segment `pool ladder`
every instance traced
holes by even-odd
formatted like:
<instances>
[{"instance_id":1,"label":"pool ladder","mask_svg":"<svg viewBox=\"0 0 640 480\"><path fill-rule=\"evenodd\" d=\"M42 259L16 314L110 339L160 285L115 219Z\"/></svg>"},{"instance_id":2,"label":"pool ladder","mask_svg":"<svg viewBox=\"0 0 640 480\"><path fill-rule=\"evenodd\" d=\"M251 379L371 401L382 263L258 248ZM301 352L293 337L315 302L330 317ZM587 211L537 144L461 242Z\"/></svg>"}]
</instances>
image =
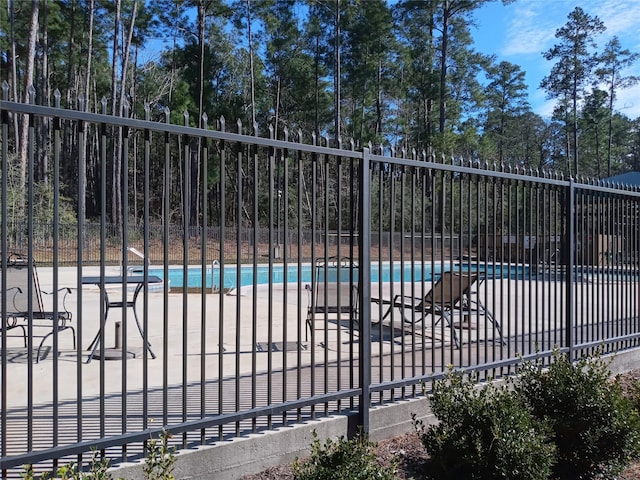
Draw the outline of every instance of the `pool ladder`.
<instances>
[{"instance_id":1,"label":"pool ladder","mask_svg":"<svg viewBox=\"0 0 640 480\"><path fill-rule=\"evenodd\" d=\"M211 264L211 279L212 277L211 286L212 284L211 291L213 293L217 293L221 291L221 289L219 285L215 285L214 280L215 276L214 275L215 268L220 268L220 263L218 259L214 259Z\"/></svg>"}]
</instances>

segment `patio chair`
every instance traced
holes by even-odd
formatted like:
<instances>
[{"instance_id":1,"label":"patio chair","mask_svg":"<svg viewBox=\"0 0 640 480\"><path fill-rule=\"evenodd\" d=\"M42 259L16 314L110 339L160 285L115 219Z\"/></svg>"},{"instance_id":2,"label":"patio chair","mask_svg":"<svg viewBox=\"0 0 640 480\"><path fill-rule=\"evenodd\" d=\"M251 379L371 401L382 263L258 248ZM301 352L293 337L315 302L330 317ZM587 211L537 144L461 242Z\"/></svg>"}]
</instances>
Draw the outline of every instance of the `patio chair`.
<instances>
[{"instance_id":1,"label":"patio chair","mask_svg":"<svg viewBox=\"0 0 640 480\"><path fill-rule=\"evenodd\" d=\"M19 254L11 254L8 259L6 276L7 280L7 289L15 289L17 293L13 294L13 301L7 305L7 324L11 324L15 328L22 325L26 340L26 333L25 329L30 323L32 327L43 327L51 330L42 337L37 350L36 364L39 360L42 347L47 338L56 331L60 332L68 329L72 332L73 348L76 349L76 335L75 330L71 324L72 314L66 308L65 303L66 297L72 290L67 287L61 288L56 292L45 292L40 289L35 263L31 262L31 272L28 260ZM56 294L64 292L61 308L58 312L45 310L42 294ZM26 325L17 322L24 321ZM28 298L31 293L31 300Z\"/></svg>"},{"instance_id":2,"label":"patio chair","mask_svg":"<svg viewBox=\"0 0 640 480\"><path fill-rule=\"evenodd\" d=\"M476 312L484 316L493 324L503 343L502 332L500 324L491 313L484 307L480 301L471 298L472 288L479 280L478 274L465 272L453 272L449 271L443 273L423 299L396 295L392 300L373 298L371 302L389 306L380 321L382 322L396 307L404 313L409 311L412 315L412 321L403 316L403 321L407 323L416 323L422 321L429 315L439 318L433 324L437 325L442 318L450 329L455 347L460 348L460 342L452 321L454 312L465 313ZM421 315L416 321L415 317L416 313Z\"/></svg>"},{"instance_id":3,"label":"patio chair","mask_svg":"<svg viewBox=\"0 0 640 480\"><path fill-rule=\"evenodd\" d=\"M7 305L5 308L7 315L5 315L3 320L0 324L0 334L18 327L21 329L25 347L27 347L27 335L25 327L23 323L19 322L17 318L12 316L11 313L14 309L13 304L15 295L23 293L21 289L17 287L14 287L6 289L7 295Z\"/></svg>"},{"instance_id":4,"label":"patio chair","mask_svg":"<svg viewBox=\"0 0 640 480\"><path fill-rule=\"evenodd\" d=\"M350 327L358 323L358 293L356 264L349 258L344 257L340 259L331 258L327 261L321 260L316 263L315 284L304 286L308 293L309 300L306 320L305 341L308 341L308 333L313 334L315 324L320 321L324 329L328 329L329 322L335 322L337 326L336 330L340 329L343 322L348 321Z\"/></svg>"}]
</instances>

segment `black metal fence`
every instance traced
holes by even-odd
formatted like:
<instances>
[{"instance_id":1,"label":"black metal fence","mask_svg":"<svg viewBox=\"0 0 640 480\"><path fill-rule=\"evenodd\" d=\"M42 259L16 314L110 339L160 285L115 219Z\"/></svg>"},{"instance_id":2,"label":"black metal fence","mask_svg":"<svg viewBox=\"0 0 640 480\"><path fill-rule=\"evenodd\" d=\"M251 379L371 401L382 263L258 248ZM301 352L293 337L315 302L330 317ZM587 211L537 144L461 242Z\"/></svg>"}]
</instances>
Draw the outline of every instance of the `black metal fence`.
<instances>
[{"instance_id":1,"label":"black metal fence","mask_svg":"<svg viewBox=\"0 0 640 480\"><path fill-rule=\"evenodd\" d=\"M215 261L253 263L255 246L260 257L268 259L270 229L265 227L239 229L226 227L208 226L206 238L202 238L203 228L190 226L186 235L180 225L170 225L168 236L166 241L164 225L150 224L147 228L149 240L147 247L148 255L146 259L140 253L144 248L145 226L132 224L127 227L130 250L126 254L130 265L140 265L145 262L155 265L184 265L184 252L183 239L188 239L188 258L201 260L203 245L206 252L205 264ZM58 254L56 258L59 266L76 266L80 261L87 266L97 266L103 261L108 265L121 265L123 257L120 229L117 225L107 223L105 239L101 234L100 225L87 222L81 243L83 248L78 249L77 225L57 225L61 235L56 241ZM301 258L311 261L311 243L324 244L324 233L305 229L300 230L290 229L281 233L281 242L273 247L277 259L298 257L297 239L300 238ZM34 257L39 266L51 266L53 262L53 222L32 224ZM429 245L433 245L434 251L455 252L461 244L465 249L477 241L477 236L459 236L455 235L436 235L425 240ZM28 222L22 219L9 231L7 237L8 252L23 252L28 242ZM399 244L403 233L372 232L372 247L386 249L393 243ZM348 241L343 231L340 239L337 231L327 231L327 243L331 249ZM101 244L106 244L105 257L101 257ZM168 254L165 260L165 244L169 245ZM220 250L221 242L226 247L223 254ZM79 250L84 254L81 260L78 256ZM288 251L281 250L285 244ZM238 243L242 249L237 249Z\"/></svg>"},{"instance_id":2,"label":"black metal fence","mask_svg":"<svg viewBox=\"0 0 640 480\"><path fill-rule=\"evenodd\" d=\"M477 370L493 377L513 373L520 359L534 355L546 357L557 347L576 357L600 349L618 351L639 345L639 193L633 189L527 170L390 152L377 147L338 149L323 146L314 138L279 139L225 132L223 121L215 131L7 101L2 100L2 252L21 250L30 265L25 294L31 298L27 311L16 312L9 255L2 256L2 307L0 453L3 478L17 476L22 465L32 463L45 470L70 460L87 463L92 447L117 462L143 456L145 441L167 429L178 447L193 446L341 412L356 411L366 432L372 406L423 394L421 385L441 376L448 367ZM41 229L32 202L27 201L19 226L8 207L9 163L17 158L11 150L15 115L33 124L49 118L51 145L57 145L63 129L89 130L99 148L98 164L105 166L98 184L106 195L110 146L118 129L127 130L122 148L121 202L126 213L139 188L128 183L133 173L129 159L135 152L146 181L164 186L165 196L154 197L143 184L143 205L160 200L165 218L176 218L175 205L179 205L178 221L156 224L145 207L132 228L112 226L105 196L98 217L65 226L55 221L60 204L54 202L51 225ZM37 292L72 287L72 294L42 299L46 310L69 313L76 330L76 347L57 323L39 319ZM27 200L33 192L35 140L30 132L26 170ZM51 182L55 182L62 157L55 146L50 153ZM78 175L77 212L86 211L83 175ZM170 196L198 200L198 225L192 225L192 204ZM86 150L79 147L76 166L81 173L86 166ZM101 339L93 360L85 352L95 337ZM51 331L39 358L34 343ZM196 176L189 173L196 150L201 172ZM130 253L133 246L149 263ZM143 141L127 143L136 135Z\"/></svg>"}]
</instances>

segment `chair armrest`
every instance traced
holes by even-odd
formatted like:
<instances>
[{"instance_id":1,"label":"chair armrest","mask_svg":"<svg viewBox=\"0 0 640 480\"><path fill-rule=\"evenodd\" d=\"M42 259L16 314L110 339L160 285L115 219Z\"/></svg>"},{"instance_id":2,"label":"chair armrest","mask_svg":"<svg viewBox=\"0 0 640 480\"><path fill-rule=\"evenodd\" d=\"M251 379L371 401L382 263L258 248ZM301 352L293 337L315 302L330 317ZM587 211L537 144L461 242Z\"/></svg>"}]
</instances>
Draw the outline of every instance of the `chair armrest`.
<instances>
[{"instance_id":1,"label":"chair armrest","mask_svg":"<svg viewBox=\"0 0 640 480\"><path fill-rule=\"evenodd\" d=\"M11 287L7 289L6 288L6 292L11 292L9 291L15 290L12 297L12 302L14 309L14 311L18 311L18 309L15 303L16 296L19 294L22 294L22 289L19 287ZM10 315L11 312L6 312Z\"/></svg>"},{"instance_id":2,"label":"chair armrest","mask_svg":"<svg viewBox=\"0 0 640 480\"><path fill-rule=\"evenodd\" d=\"M394 296L392 300L379 298L371 298L371 302L374 303L384 305L392 305L397 308L412 308L421 303L423 299L419 297L411 297L403 296L398 294Z\"/></svg>"},{"instance_id":3,"label":"chair armrest","mask_svg":"<svg viewBox=\"0 0 640 480\"><path fill-rule=\"evenodd\" d=\"M404 296L399 294L394 297L393 303L396 307L400 308L404 307L405 308L413 308L422 303L424 298L418 297Z\"/></svg>"},{"instance_id":4,"label":"chair armrest","mask_svg":"<svg viewBox=\"0 0 640 480\"><path fill-rule=\"evenodd\" d=\"M308 308L310 309L312 305L312 286L309 284L305 284L305 290L307 291L308 299Z\"/></svg>"},{"instance_id":5,"label":"chair armrest","mask_svg":"<svg viewBox=\"0 0 640 480\"><path fill-rule=\"evenodd\" d=\"M391 301L391 300L379 298L373 298L372 296L371 301L372 303L384 305L388 305L394 302Z\"/></svg>"},{"instance_id":6,"label":"chair armrest","mask_svg":"<svg viewBox=\"0 0 640 480\"><path fill-rule=\"evenodd\" d=\"M66 306L66 299L69 294L72 293L72 289L69 287L64 287L60 288L56 291L49 292L42 290L41 289L41 293L49 295L59 294L64 291L63 299L62 300L62 304L64 311L64 312L68 314L69 320L71 317L71 313L67 307Z\"/></svg>"}]
</instances>

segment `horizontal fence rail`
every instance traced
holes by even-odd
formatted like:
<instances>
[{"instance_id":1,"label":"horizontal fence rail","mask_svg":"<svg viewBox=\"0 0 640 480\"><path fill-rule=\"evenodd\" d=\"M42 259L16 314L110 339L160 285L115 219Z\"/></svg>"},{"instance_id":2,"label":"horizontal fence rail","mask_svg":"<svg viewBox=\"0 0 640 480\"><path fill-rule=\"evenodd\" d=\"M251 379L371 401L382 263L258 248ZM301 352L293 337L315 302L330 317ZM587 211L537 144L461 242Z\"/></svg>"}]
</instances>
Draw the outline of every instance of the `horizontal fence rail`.
<instances>
[{"instance_id":1,"label":"horizontal fence rail","mask_svg":"<svg viewBox=\"0 0 640 480\"><path fill-rule=\"evenodd\" d=\"M354 412L366 432L371 407L418 396L449 369L476 370L488 378L512 374L523 358L547 357L557 348L575 357L596 351L614 352L639 346L639 194L635 189L514 168L444 159L374 146L333 148L322 138L269 130L262 136L229 131L222 118L213 129L182 126L160 122L6 101L0 103L2 119L2 237L0 458L3 478L18 478L23 465L35 464L36 471L49 471L71 460L87 466L93 448L116 463L143 457L147 440L168 430L173 446L187 448L339 413ZM15 117L29 122L24 203L14 201L12 187L20 160L15 143ZM47 175L42 175L38 137L47 124ZM45 183L52 189L51 203L36 205L36 186ZM60 185L60 168L79 171L76 185ZM70 131L78 144L72 157L60 147ZM68 192L74 192L72 217L68 217Z\"/></svg>"}]
</instances>

